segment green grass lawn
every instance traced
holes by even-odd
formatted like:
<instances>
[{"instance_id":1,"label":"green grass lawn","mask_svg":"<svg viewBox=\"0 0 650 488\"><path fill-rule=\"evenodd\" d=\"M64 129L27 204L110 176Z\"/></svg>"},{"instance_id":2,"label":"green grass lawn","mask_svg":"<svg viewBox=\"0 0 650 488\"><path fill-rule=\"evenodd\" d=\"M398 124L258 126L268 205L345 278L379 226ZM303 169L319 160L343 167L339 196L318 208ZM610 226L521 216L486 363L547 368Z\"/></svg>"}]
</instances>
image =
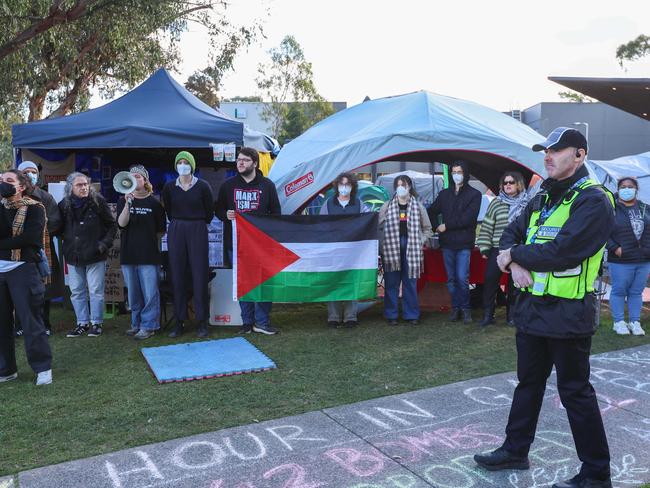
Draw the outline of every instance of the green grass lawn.
<instances>
[{"instance_id":1,"label":"green grass lawn","mask_svg":"<svg viewBox=\"0 0 650 488\"><path fill-rule=\"evenodd\" d=\"M514 329L503 325L503 316L499 325L480 330L476 326L447 323L445 314L424 313L420 325L413 327L387 327L382 318L380 304L360 315L363 324L359 328L332 330L325 327L326 309L324 305L276 305L271 319L282 330L279 336L250 335L246 337L277 363L278 369L273 371L182 383L158 385L140 353L140 347L177 343L163 335L140 343L123 335L129 323L127 314L107 322L103 337L67 339L64 333L73 323L73 312L53 308L53 321L56 333L51 339L54 357L54 384L44 387L34 387L32 373L25 361L22 340L18 343L19 379L0 385L0 447L0 475L14 474L18 471L170 439L364 400L514 370L515 366ZM592 342L595 353L650 343L650 337L615 336L608 316ZM211 339L235 336L233 329L211 328ZM196 340L193 329L183 337L183 341Z\"/></svg>"}]
</instances>

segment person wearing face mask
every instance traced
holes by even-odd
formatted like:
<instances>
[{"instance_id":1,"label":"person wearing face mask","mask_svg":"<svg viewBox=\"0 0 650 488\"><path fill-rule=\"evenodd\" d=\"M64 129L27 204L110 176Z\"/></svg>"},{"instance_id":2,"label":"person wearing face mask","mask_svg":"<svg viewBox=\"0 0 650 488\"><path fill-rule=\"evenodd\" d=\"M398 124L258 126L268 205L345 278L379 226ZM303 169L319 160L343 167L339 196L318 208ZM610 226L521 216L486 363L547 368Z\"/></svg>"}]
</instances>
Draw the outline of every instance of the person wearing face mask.
<instances>
[{"instance_id":1,"label":"person wearing face mask","mask_svg":"<svg viewBox=\"0 0 650 488\"><path fill-rule=\"evenodd\" d=\"M164 209L159 201L153 194L148 172L144 166L137 164L128 169L137 182L135 191L119 198L117 205L118 225L121 231L120 261L128 293L128 300L131 312L131 326L126 334L138 340L149 339L160 327L160 306L159 275L161 262L160 239L166 228L166 217Z\"/></svg>"},{"instance_id":2,"label":"person wearing face mask","mask_svg":"<svg viewBox=\"0 0 650 488\"><path fill-rule=\"evenodd\" d=\"M208 183L194 176L196 165L193 155L187 151L181 151L175 157L175 167L179 176L165 185L162 192L163 205L170 221L167 238L174 307L176 322L174 330L168 336L174 338L179 337L184 332L184 322L188 319L187 308L188 291L185 284L191 280L193 293L195 318L198 322L197 337L208 337L209 299L208 292L209 268L208 225L214 216L212 191Z\"/></svg>"},{"instance_id":3,"label":"person wearing face mask","mask_svg":"<svg viewBox=\"0 0 650 488\"><path fill-rule=\"evenodd\" d=\"M235 219L235 213L249 213L257 215L281 215L281 207L274 183L263 175L259 169L259 155L256 149L246 147L241 147L236 162L237 175L225 181L220 187L215 205L215 212L217 216L224 224L224 256L232 266L232 226L231 221ZM239 301L243 324L238 333L245 334L253 332L269 335L277 334L277 329L270 324L271 302L251 302Z\"/></svg>"},{"instance_id":4,"label":"person wearing face mask","mask_svg":"<svg viewBox=\"0 0 650 488\"><path fill-rule=\"evenodd\" d=\"M462 313L463 323L472 323L469 289L469 270L471 253L475 243L477 222L482 198L480 192L469 185L470 173L467 165L463 160L451 164L451 181L449 187L441 191L432 205L429 209L429 217L439 235L440 246L443 254L444 264L448 279L447 286L451 299L452 311L449 318L452 322L459 321Z\"/></svg>"},{"instance_id":5,"label":"person wearing face mask","mask_svg":"<svg viewBox=\"0 0 650 488\"><path fill-rule=\"evenodd\" d=\"M46 290L43 311L43 319L48 335L51 333L50 312L50 307L51 299L62 295L64 286L63 279L53 240L53 238L59 231L62 224L60 210L53 196L44 189L38 186L39 178L39 170L37 165L31 161L24 161L18 166L18 170L23 172L30 180L33 186L32 197L40 201L45 206L47 221L47 229L46 241L49 243L45 250L51 272L50 278L46 284ZM16 327L16 336L22 335L22 329L17 322Z\"/></svg>"},{"instance_id":6,"label":"person wearing face mask","mask_svg":"<svg viewBox=\"0 0 650 488\"><path fill-rule=\"evenodd\" d=\"M418 201L411 179L405 175L398 175L394 181L395 195L382 206L379 212L380 249L384 274L384 316L390 326L398 325L398 307L400 284L402 291L402 315L407 324L417 325L420 317L420 311L417 294L417 281L423 270L424 259L422 246L432 237L431 226L425 207Z\"/></svg>"},{"instance_id":7,"label":"person wearing face mask","mask_svg":"<svg viewBox=\"0 0 650 488\"><path fill-rule=\"evenodd\" d=\"M41 317L45 288L37 264L41 261L46 223L44 204L30 197L32 186L30 180L19 170L9 170L0 176L0 373L0 383L16 379L17 373L14 338L14 314L20 321L24 331L24 344L28 363L36 374L36 385L44 385L52 382L52 373L51 368L52 356L45 328Z\"/></svg>"},{"instance_id":8,"label":"person wearing face mask","mask_svg":"<svg viewBox=\"0 0 650 488\"><path fill-rule=\"evenodd\" d=\"M63 239L62 247L69 273L69 285L71 293L71 300L76 316L76 327L67 333L66 337L71 338L81 337L85 333L90 337L99 337L103 332L104 296L106 263L109 251L113 244L118 229L110 208L104 198L90 186L90 178L79 172L74 172L67 176L64 191L65 196L59 203L62 219L61 235Z\"/></svg>"},{"instance_id":9,"label":"person wearing face mask","mask_svg":"<svg viewBox=\"0 0 650 488\"><path fill-rule=\"evenodd\" d=\"M610 307L614 322L613 329L619 335L646 335L640 321L642 302L642 296L650 271L650 209L647 204L638 199L638 181L630 176L619 179L616 205L615 224L607 244L608 256L608 263L611 279ZM625 304L627 298L629 322L625 321Z\"/></svg>"},{"instance_id":10,"label":"person wearing face mask","mask_svg":"<svg viewBox=\"0 0 650 488\"><path fill-rule=\"evenodd\" d=\"M354 174L350 173L341 173L333 182L334 195L326 200L321 208L320 215L343 215L356 214L369 211L357 196L358 184L357 180ZM358 326L357 311L357 301L337 301L335 302L328 302L328 326L332 328L344 327L351 328Z\"/></svg>"}]
</instances>

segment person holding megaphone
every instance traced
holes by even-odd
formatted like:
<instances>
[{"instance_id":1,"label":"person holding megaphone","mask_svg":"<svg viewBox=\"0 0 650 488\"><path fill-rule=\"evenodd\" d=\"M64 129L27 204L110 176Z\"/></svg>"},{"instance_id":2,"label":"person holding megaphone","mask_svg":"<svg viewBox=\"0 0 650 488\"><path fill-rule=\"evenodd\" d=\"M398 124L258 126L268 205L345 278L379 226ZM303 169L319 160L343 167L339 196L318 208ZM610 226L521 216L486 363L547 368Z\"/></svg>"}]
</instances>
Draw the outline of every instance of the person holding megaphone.
<instances>
[{"instance_id":1,"label":"person holding megaphone","mask_svg":"<svg viewBox=\"0 0 650 488\"><path fill-rule=\"evenodd\" d=\"M159 241L166 228L166 213L160 201L153 195L148 173L144 166L138 164L132 166L128 172L119 172L113 180L115 190L124 194L117 202L117 222L120 229L120 260L128 295L128 300L131 311L131 326L127 334L139 340L148 339L160 328L160 308L159 275L161 260Z\"/></svg>"}]
</instances>

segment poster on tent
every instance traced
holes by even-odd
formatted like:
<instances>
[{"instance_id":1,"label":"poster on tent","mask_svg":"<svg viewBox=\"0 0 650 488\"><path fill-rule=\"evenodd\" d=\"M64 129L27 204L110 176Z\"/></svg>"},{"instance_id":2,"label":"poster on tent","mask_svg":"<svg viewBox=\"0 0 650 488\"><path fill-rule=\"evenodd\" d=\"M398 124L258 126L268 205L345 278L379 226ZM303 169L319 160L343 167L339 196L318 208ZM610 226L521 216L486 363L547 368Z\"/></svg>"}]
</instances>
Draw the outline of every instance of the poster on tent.
<instances>
[{"instance_id":1,"label":"poster on tent","mask_svg":"<svg viewBox=\"0 0 650 488\"><path fill-rule=\"evenodd\" d=\"M65 181L66 177L75 170L75 153L72 153L64 159L57 161L51 161L46 159L27 149L23 149L21 153L23 161L32 161L42 166L41 173L41 177L44 184L55 183Z\"/></svg>"}]
</instances>

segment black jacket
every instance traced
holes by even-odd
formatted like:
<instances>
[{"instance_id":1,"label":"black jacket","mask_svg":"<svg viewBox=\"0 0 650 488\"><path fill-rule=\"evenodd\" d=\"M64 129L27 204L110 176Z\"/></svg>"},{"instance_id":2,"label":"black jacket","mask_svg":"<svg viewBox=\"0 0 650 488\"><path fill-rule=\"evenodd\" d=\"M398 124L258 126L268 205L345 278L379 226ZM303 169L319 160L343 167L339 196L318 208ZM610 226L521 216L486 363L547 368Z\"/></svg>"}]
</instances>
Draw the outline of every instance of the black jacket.
<instances>
[{"instance_id":1,"label":"black jacket","mask_svg":"<svg viewBox=\"0 0 650 488\"><path fill-rule=\"evenodd\" d=\"M234 210L240 213L249 213L257 215L280 214L281 208L275 185L258 170L254 179L249 184L238 174L224 182L219 189L218 197L215 206L215 214L224 224L224 250L232 250L232 225L225 214L229 210Z\"/></svg>"},{"instance_id":2,"label":"black jacket","mask_svg":"<svg viewBox=\"0 0 650 488\"><path fill-rule=\"evenodd\" d=\"M105 199L101 195L97 194L88 198L80 208L73 208L70 196L65 198L58 204L62 217L62 226L61 233L63 240L63 253L67 263L76 266L83 266L107 259L108 251L112 246L117 230L117 224Z\"/></svg>"},{"instance_id":3,"label":"black jacket","mask_svg":"<svg viewBox=\"0 0 650 488\"><path fill-rule=\"evenodd\" d=\"M638 200L638 205L644 221L644 230L639 241L636 239L625 205L617 201L614 226L607 244L608 254L608 262L615 263L638 263L645 262L650 260L650 206ZM615 251L618 247L622 247L622 257L616 256Z\"/></svg>"},{"instance_id":4,"label":"black jacket","mask_svg":"<svg viewBox=\"0 0 650 488\"><path fill-rule=\"evenodd\" d=\"M59 232L61 225L61 214L58 206L53 196L46 191L38 187L35 187L32 195L37 199L43 203L46 211L48 233L52 236L57 234Z\"/></svg>"},{"instance_id":5,"label":"black jacket","mask_svg":"<svg viewBox=\"0 0 650 488\"><path fill-rule=\"evenodd\" d=\"M455 193L455 183L451 181L448 188L441 191L428 211L429 217L434 231L441 223L445 224L446 230L439 235L440 248L453 249L473 249L476 238L476 228L482 197L480 192L469 185L469 169L465 163L461 161L464 173L464 182L459 192ZM441 222L437 217L441 215Z\"/></svg>"},{"instance_id":6,"label":"black jacket","mask_svg":"<svg viewBox=\"0 0 650 488\"><path fill-rule=\"evenodd\" d=\"M521 215L505 229L500 241L500 249L511 249L511 255L514 262L531 271L542 272L560 271L577 266L587 258L594 255L606 242L612 228L614 217L613 208L603 187L591 187L580 191L571 206L570 217L552 242L524 245L531 213L540 206L543 194L549 194L552 203L564 197L573 183L589 173L583 165L572 177L558 182L551 179L546 180L542 186L542 191L533 198ZM582 300L566 299L550 296L534 296L527 292L520 292L515 300L514 319L519 331L537 336L560 338L583 337L592 335L595 330L595 299L593 294L587 294Z\"/></svg>"},{"instance_id":7,"label":"black jacket","mask_svg":"<svg viewBox=\"0 0 650 488\"><path fill-rule=\"evenodd\" d=\"M43 231L45 224L45 212L41 206L35 205L30 205L27 210L22 233L16 237L12 237L12 228L16 210L11 210L4 207L4 205L0 204L0 260L11 261L11 249L21 249L21 256L20 260L26 262L36 263L41 261L40 251L43 244Z\"/></svg>"}]
</instances>

